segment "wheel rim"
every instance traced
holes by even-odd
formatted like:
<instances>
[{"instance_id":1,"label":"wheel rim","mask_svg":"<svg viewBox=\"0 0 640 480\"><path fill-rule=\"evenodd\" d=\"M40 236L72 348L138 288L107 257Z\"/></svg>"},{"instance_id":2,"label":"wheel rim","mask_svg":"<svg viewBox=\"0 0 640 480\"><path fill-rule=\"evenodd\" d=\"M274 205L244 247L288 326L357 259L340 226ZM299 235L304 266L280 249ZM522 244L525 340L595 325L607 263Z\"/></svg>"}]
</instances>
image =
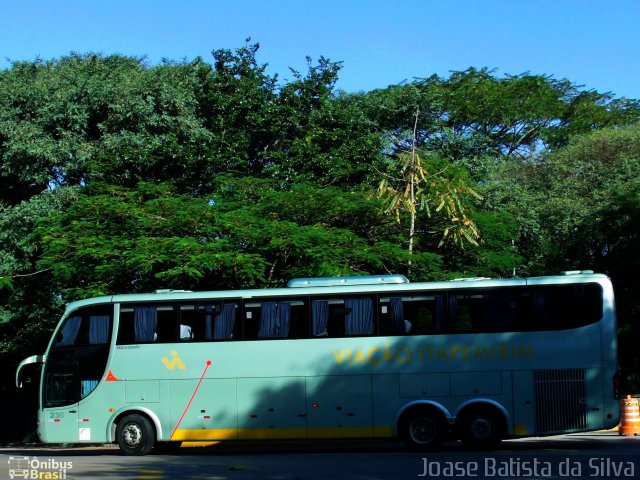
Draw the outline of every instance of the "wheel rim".
<instances>
[{"instance_id":1,"label":"wheel rim","mask_svg":"<svg viewBox=\"0 0 640 480\"><path fill-rule=\"evenodd\" d=\"M412 440L415 444L425 445L429 444L433 441L437 434L437 428L433 420L423 417L412 420L409 429L409 433Z\"/></svg>"},{"instance_id":2,"label":"wheel rim","mask_svg":"<svg viewBox=\"0 0 640 480\"><path fill-rule=\"evenodd\" d=\"M473 437L480 440L484 440L488 438L492 435L493 431L493 427L490 421L486 419L481 417L476 419L471 423L470 428L470 432Z\"/></svg>"},{"instance_id":3,"label":"wheel rim","mask_svg":"<svg viewBox=\"0 0 640 480\"><path fill-rule=\"evenodd\" d=\"M131 423L125 426L123 430L122 437L126 445L130 447L135 447L139 446L142 440L142 430L139 425Z\"/></svg>"}]
</instances>

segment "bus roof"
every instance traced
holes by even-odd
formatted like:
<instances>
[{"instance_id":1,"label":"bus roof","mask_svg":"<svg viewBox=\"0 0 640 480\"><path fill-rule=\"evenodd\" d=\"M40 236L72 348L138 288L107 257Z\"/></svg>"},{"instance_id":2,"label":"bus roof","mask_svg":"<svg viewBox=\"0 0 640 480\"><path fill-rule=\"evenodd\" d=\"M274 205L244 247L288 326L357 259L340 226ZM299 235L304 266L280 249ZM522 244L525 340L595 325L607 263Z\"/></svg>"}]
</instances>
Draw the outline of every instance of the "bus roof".
<instances>
[{"instance_id":1,"label":"bus roof","mask_svg":"<svg viewBox=\"0 0 640 480\"><path fill-rule=\"evenodd\" d=\"M348 286L359 285L376 285L399 284L405 284L410 282L404 275L379 275L377 276L360 276L338 277L328 277L306 278L292 279L287 284L287 288L314 287Z\"/></svg>"},{"instance_id":2,"label":"bus roof","mask_svg":"<svg viewBox=\"0 0 640 480\"><path fill-rule=\"evenodd\" d=\"M379 293L399 291L450 290L465 288L491 288L509 286L602 282L607 280L608 276L588 271L569 271L558 275L523 278L501 279L477 278L464 278L447 281L411 283L403 275L386 275L355 277L331 277L296 279L290 281L287 287L239 290L202 291L194 292L183 290L160 290L155 293L131 294L121 294L91 298L73 302L67 305L67 312L86 306L109 303L184 301L197 301L207 299L228 298L243 299L265 297L293 297L303 295L321 295L331 293L353 294L370 293Z\"/></svg>"}]
</instances>

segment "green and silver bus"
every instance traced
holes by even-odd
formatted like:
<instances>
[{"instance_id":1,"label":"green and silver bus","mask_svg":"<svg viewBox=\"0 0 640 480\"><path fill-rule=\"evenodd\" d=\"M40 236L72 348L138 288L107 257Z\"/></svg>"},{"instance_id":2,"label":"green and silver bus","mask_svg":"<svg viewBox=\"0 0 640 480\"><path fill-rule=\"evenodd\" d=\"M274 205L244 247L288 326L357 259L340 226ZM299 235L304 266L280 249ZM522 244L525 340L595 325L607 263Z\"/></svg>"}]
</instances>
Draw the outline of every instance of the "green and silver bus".
<instances>
[{"instance_id":1,"label":"green and silver bus","mask_svg":"<svg viewBox=\"0 0 640 480\"><path fill-rule=\"evenodd\" d=\"M464 279L444 282L410 283L400 275L297 279L284 288L204 292L165 290L150 294L113 295L69 303L44 355L29 357L18 366L16 382L21 383L21 370L26 364L41 363L38 437L45 443L117 443L124 454L138 455L175 448L185 441L228 441L282 439L397 438L416 448L434 448L447 438L458 438L471 448L493 448L504 438L547 435L612 428L620 420L613 382L616 369L616 319L612 285L606 276L589 272L565 272L559 276L519 279Z\"/></svg>"}]
</instances>

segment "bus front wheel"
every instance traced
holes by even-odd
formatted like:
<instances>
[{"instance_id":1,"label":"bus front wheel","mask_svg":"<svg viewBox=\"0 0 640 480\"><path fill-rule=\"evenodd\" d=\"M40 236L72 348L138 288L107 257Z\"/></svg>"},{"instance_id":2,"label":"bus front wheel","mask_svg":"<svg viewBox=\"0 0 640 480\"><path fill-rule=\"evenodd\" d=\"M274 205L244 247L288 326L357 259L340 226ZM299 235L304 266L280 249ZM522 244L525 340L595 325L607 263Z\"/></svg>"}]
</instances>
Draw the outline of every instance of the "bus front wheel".
<instances>
[{"instance_id":1,"label":"bus front wheel","mask_svg":"<svg viewBox=\"0 0 640 480\"><path fill-rule=\"evenodd\" d=\"M117 426L116 431L117 442L123 454L128 455L144 455L150 452L154 446L155 442L155 433L150 421L144 416L137 414L133 414L123 417Z\"/></svg>"},{"instance_id":2,"label":"bus front wheel","mask_svg":"<svg viewBox=\"0 0 640 480\"><path fill-rule=\"evenodd\" d=\"M456 429L461 440L466 447L475 450L484 450L496 448L500 443L505 434L506 429L504 416L497 409L487 406L480 406L476 407L470 407L459 415L456 421Z\"/></svg>"},{"instance_id":3,"label":"bus front wheel","mask_svg":"<svg viewBox=\"0 0 640 480\"><path fill-rule=\"evenodd\" d=\"M409 410L402 415L399 426L399 430L402 438L409 448L422 450L433 449L441 445L444 440L448 430L447 422L443 414L435 408L423 407L417 407Z\"/></svg>"}]
</instances>

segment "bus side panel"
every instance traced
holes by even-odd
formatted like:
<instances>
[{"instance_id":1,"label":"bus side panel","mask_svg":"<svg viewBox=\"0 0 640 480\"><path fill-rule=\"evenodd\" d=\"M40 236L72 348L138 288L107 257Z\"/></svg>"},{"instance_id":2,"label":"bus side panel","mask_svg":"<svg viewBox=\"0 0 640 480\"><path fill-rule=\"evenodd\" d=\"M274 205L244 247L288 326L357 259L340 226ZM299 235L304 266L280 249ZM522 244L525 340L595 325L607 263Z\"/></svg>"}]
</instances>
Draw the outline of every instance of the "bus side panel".
<instances>
[{"instance_id":1,"label":"bus side panel","mask_svg":"<svg viewBox=\"0 0 640 480\"><path fill-rule=\"evenodd\" d=\"M78 422L78 404L67 405L69 406L45 408L39 412L38 428L38 432L41 442L48 443L77 442L79 437Z\"/></svg>"},{"instance_id":2,"label":"bus side panel","mask_svg":"<svg viewBox=\"0 0 640 480\"><path fill-rule=\"evenodd\" d=\"M373 436L372 410L372 385L371 375L345 375L310 377L306 379L307 393L308 421L308 438L367 438Z\"/></svg>"},{"instance_id":3,"label":"bus side panel","mask_svg":"<svg viewBox=\"0 0 640 480\"><path fill-rule=\"evenodd\" d=\"M80 401L78 407L78 440L82 442L89 442L91 443L108 441L109 429L109 421L115 411L121 408L125 402L125 382L119 381L106 381L103 379L91 393L85 398Z\"/></svg>"},{"instance_id":4,"label":"bus side panel","mask_svg":"<svg viewBox=\"0 0 640 480\"><path fill-rule=\"evenodd\" d=\"M601 387L603 394L603 404L605 422L603 427L609 429L614 427L620 422L620 414L619 401L615 398L614 383L614 377L618 369L617 334L617 320L615 310L615 304L613 288L610 282L608 281L602 284L603 290L603 320L600 324L601 331L602 355L602 364Z\"/></svg>"},{"instance_id":5,"label":"bus side panel","mask_svg":"<svg viewBox=\"0 0 640 480\"><path fill-rule=\"evenodd\" d=\"M120 410L125 403L125 382L116 378L108 367L97 385L92 385L93 381L85 381L74 378L74 388L78 388L76 381L80 384L82 398L77 402L66 407L50 408L43 408L39 415L39 425L38 429L41 440L46 443L67 442L82 442L93 443L110 441L111 433L111 425L110 421L114 412ZM45 387L45 368L43 374L41 384L43 390ZM57 375L54 381L61 381ZM45 393L41 391L41 399Z\"/></svg>"},{"instance_id":6,"label":"bus side panel","mask_svg":"<svg viewBox=\"0 0 640 480\"><path fill-rule=\"evenodd\" d=\"M528 371L512 371L513 398L513 436L525 436L535 434L535 399L534 394L532 373L529 369Z\"/></svg>"},{"instance_id":7,"label":"bus side panel","mask_svg":"<svg viewBox=\"0 0 640 480\"><path fill-rule=\"evenodd\" d=\"M169 401L167 406L170 412L162 418L170 421L170 428L166 428L167 436L164 440L182 441L233 440L238 439L238 414L236 405L237 391L237 379L204 379L198 387L199 379L187 379L185 380L167 380L168 393L166 397Z\"/></svg>"},{"instance_id":8,"label":"bus side panel","mask_svg":"<svg viewBox=\"0 0 640 480\"><path fill-rule=\"evenodd\" d=\"M374 437L386 438L393 437L395 416L405 402L400 400L399 393L399 386L398 375L394 374L372 375L373 414Z\"/></svg>"},{"instance_id":9,"label":"bus side panel","mask_svg":"<svg viewBox=\"0 0 640 480\"><path fill-rule=\"evenodd\" d=\"M602 368L596 367L585 369L585 380L587 396L585 399L587 423L587 430L605 429L605 421L604 400L601 393L602 391L601 385L602 379Z\"/></svg>"},{"instance_id":10,"label":"bus side panel","mask_svg":"<svg viewBox=\"0 0 640 480\"><path fill-rule=\"evenodd\" d=\"M306 438L305 383L304 377L269 377L265 378L244 378L238 379L238 439L244 440L251 439L270 439L279 438L302 439Z\"/></svg>"}]
</instances>

